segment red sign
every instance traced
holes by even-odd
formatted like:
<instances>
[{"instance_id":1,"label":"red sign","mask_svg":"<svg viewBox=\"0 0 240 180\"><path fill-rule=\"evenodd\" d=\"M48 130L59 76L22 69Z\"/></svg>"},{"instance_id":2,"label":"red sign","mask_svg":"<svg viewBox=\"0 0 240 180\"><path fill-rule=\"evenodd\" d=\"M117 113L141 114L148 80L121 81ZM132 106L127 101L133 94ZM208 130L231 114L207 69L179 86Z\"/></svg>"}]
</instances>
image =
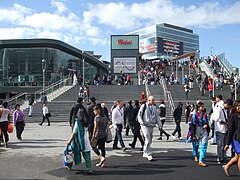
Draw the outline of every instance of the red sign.
<instances>
[{"instance_id":1,"label":"red sign","mask_svg":"<svg viewBox=\"0 0 240 180\"><path fill-rule=\"evenodd\" d=\"M132 44L132 42L133 41L129 40L118 39L118 44L127 45Z\"/></svg>"}]
</instances>

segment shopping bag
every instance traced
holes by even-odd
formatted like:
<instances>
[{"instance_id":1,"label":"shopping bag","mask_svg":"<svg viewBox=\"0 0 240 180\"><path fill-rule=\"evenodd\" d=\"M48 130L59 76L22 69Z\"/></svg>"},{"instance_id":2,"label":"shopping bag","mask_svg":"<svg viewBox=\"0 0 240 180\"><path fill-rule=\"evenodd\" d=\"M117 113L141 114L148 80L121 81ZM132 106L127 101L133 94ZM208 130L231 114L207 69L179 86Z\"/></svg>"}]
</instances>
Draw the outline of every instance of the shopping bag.
<instances>
[{"instance_id":1,"label":"shopping bag","mask_svg":"<svg viewBox=\"0 0 240 180\"><path fill-rule=\"evenodd\" d=\"M106 143L108 143L112 142L112 135L111 130L108 125L106 131L107 132L106 141Z\"/></svg>"},{"instance_id":2,"label":"shopping bag","mask_svg":"<svg viewBox=\"0 0 240 180\"><path fill-rule=\"evenodd\" d=\"M68 146L64 148L63 159L63 166L69 169L71 169L74 161L74 154L71 146L69 144Z\"/></svg>"},{"instance_id":3,"label":"shopping bag","mask_svg":"<svg viewBox=\"0 0 240 180\"><path fill-rule=\"evenodd\" d=\"M14 128L12 124L9 122L8 125L8 130L7 128L8 133L12 133Z\"/></svg>"}]
</instances>

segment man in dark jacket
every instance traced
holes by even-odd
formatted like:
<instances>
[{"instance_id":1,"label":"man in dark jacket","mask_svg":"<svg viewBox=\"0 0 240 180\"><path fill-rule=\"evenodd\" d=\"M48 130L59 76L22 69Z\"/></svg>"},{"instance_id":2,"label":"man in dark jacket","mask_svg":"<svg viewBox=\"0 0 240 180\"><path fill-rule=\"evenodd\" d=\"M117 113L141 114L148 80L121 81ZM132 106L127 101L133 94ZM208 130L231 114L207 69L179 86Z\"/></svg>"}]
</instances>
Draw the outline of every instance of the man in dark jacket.
<instances>
[{"instance_id":1,"label":"man in dark jacket","mask_svg":"<svg viewBox=\"0 0 240 180\"><path fill-rule=\"evenodd\" d=\"M69 118L70 127L72 127L73 129L75 121L75 117L78 117L78 115L83 122L84 122L84 126L87 126L87 124L89 120L89 119L86 109L83 105L82 102L83 104L83 98L80 97L77 99L77 103L72 106L70 113L70 120ZM79 111L79 115L78 113Z\"/></svg>"},{"instance_id":2,"label":"man in dark jacket","mask_svg":"<svg viewBox=\"0 0 240 180\"><path fill-rule=\"evenodd\" d=\"M125 117L124 122L125 120L124 124L126 128L126 134L124 135L128 136L129 135L129 131L130 127L129 128L129 123L131 116L131 112L133 108L131 99L128 103L128 106L124 109Z\"/></svg>"},{"instance_id":3,"label":"man in dark jacket","mask_svg":"<svg viewBox=\"0 0 240 180\"><path fill-rule=\"evenodd\" d=\"M141 152L143 150L144 142L143 138L140 132L141 127L140 126L139 121L138 123L137 117L140 106L139 101L137 100L134 101L134 106L131 110L131 115L129 121L129 125L134 135L134 138L132 142L133 143L129 143L129 146L133 148L135 148L136 143L137 139L138 138L142 146L140 149Z\"/></svg>"},{"instance_id":4,"label":"man in dark jacket","mask_svg":"<svg viewBox=\"0 0 240 180\"><path fill-rule=\"evenodd\" d=\"M88 129L89 133L89 138L91 139L92 137L94 125L94 121L95 115L93 111L93 109L96 105L96 101L95 97L90 97L90 105L87 106L87 111L89 118L89 125Z\"/></svg>"},{"instance_id":5,"label":"man in dark jacket","mask_svg":"<svg viewBox=\"0 0 240 180\"><path fill-rule=\"evenodd\" d=\"M179 101L178 105L174 111L174 112L173 114L176 126L176 127L173 133L172 132L172 136L175 140L175 134L178 133L178 137L181 141L182 140L181 131L181 125L180 127L182 112L182 108L183 104L180 102Z\"/></svg>"}]
</instances>

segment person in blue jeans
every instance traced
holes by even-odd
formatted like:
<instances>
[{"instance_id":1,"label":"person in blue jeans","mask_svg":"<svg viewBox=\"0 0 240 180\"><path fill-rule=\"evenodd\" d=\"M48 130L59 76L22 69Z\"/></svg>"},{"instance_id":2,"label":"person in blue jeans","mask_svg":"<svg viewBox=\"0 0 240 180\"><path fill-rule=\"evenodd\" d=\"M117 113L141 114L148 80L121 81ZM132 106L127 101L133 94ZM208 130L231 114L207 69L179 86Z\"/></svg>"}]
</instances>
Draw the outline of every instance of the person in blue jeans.
<instances>
[{"instance_id":1,"label":"person in blue jeans","mask_svg":"<svg viewBox=\"0 0 240 180\"><path fill-rule=\"evenodd\" d=\"M191 119L192 133L192 148L194 159L197 163L198 161L199 166L205 167L207 166L204 162L204 161L206 154L208 143L208 120L207 114L204 111L203 113L204 108L204 104L201 102L199 102L196 107L196 111L193 114ZM199 153L198 150L198 149L200 149Z\"/></svg>"},{"instance_id":2,"label":"person in blue jeans","mask_svg":"<svg viewBox=\"0 0 240 180\"><path fill-rule=\"evenodd\" d=\"M122 150L125 151L128 149L126 148L122 138L122 131L124 123L124 115L123 106L123 102L122 100L118 100L117 102L117 106L112 110L112 125L114 128L116 132L113 145L113 149L120 149L117 145L119 140L122 147Z\"/></svg>"}]
</instances>

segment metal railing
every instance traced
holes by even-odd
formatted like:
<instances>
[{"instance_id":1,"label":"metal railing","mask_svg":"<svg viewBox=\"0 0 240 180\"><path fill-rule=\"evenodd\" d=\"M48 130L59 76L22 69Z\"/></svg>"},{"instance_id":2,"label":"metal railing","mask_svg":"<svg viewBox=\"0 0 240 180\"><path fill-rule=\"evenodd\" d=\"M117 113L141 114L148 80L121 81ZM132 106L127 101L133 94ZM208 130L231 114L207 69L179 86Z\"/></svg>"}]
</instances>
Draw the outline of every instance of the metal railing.
<instances>
[{"instance_id":1,"label":"metal railing","mask_svg":"<svg viewBox=\"0 0 240 180\"><path fill-rule=\"evenodd\" d=\"M10 109L14 109L14 107L16 104L20 104L21 105L25 103L28 99L31 94L26 92L25 93L21 93L7 100L6 100ZM54 91L62 87L67 85L71 85L72 80L69 76L68 78L58 81L46 87L44 91L46 94L46 95L53 92ZM40 90L34 93L35 99L36 100L41 97L42 93L43 93L43 89Z\"/></svg>"},{"instance_id":2,"label":"metal railing","mask_svg":"<svg viewBox=\"0 0 240 180\"><path fill-rule=\"evenodd\" d=\"M59 89L65 86L73 84L72 83L72 79L73 78L69 77L68 78L61 80L55 83L50 86L46 87L44 90L42 89L34 93L35 97L35 100L40 99L44 92L47 95L51 93L52 93L58 89Z\"/></svg>"},{"instance_id":3,"label":"metal railing","mask_svg":"<svg viewBox=\"0 0 240 180\"><path fill-rule=\"evenodd\" d=\"M233 67L225 57L225 53L223 53L217 56L217 58L218 58L220 63L225 69L229 77L231 77L231 75L234 71L234 68Z\"/></svg>"},{"instance_id":4,"label":"metal railing","mask_svg":"<svg viewBox=\"0 0 240 180\"><path fill-rule=\"evenodd\" d=\"M150 96L151 96L151 91L150 93L148 82L146 80L145 85L145 86L147 98Z\"/></svg>"},{"instance_id":5,"label":"metal railing","mask_svg":"<svg viewBox=\"0 0 240 180\"><path fill-rule=\"evenodd\" d=\"M207 76L213 77L213 71L209 64L205 61L202 61L199 65L201 69L201 70L205 72Z\"/></svg>"},{"instance_id":6,"label":"metal railing","mask_svg":"<svg viewBox=\"0 0 240 180\"><path fill-rule=\"evenodd\" d=\"M175 106L172 96L171 92L167 89L166 83L165 79L161 79L162 81L161 82L164 93L164 97L166 102L167 100L170 109L172 113L175 109Z\"/></svg>"}]
</instances>

